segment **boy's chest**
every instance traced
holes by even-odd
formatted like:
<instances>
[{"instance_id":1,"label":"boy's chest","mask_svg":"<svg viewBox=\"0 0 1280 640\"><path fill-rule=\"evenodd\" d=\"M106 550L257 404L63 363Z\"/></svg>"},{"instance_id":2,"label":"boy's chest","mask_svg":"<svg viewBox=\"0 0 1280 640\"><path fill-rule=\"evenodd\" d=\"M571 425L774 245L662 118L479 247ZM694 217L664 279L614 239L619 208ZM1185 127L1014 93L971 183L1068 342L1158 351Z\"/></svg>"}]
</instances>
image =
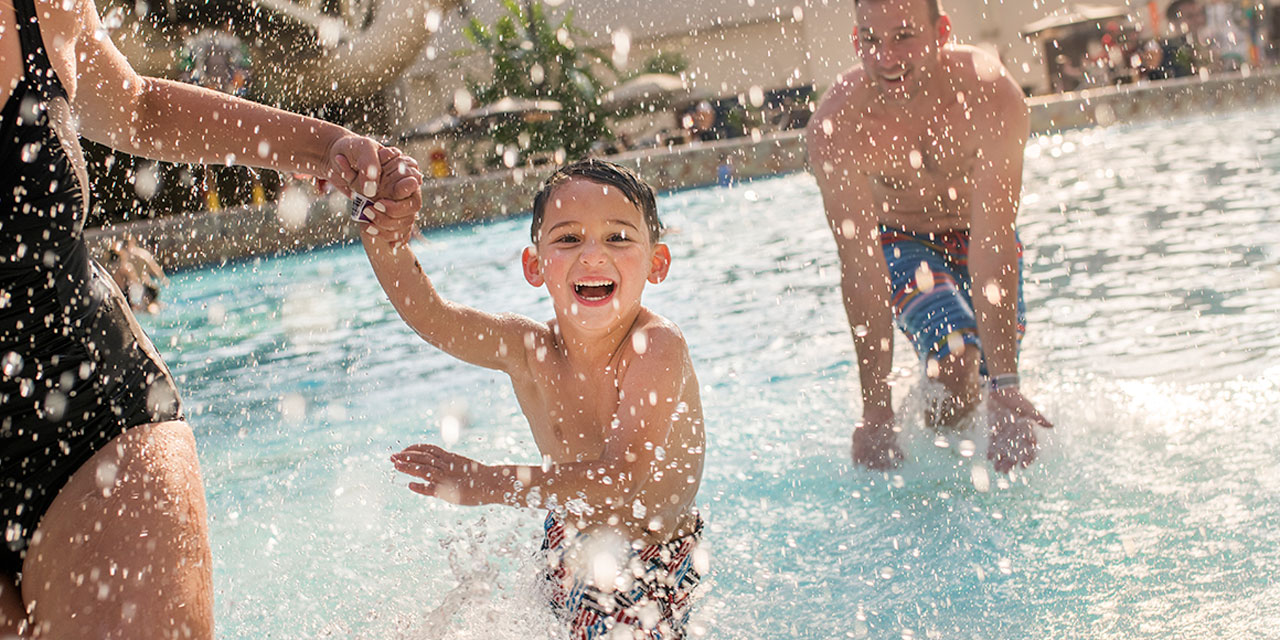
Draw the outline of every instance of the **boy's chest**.
<instances>
[{"instance_id":1,"label":"boy's chest","mask_svg":"<svg viewBox=\"0 0 1280 640\"><path fill-rule=\"evenodd\" d=\"M602 453L605 436L615 417L619 403L618 392L609 380L593 381L579 379L575 376L540 370L530 380L515 384L516 395L540 452L556 463L593 459Z\"/></svg>"}]
</instances>

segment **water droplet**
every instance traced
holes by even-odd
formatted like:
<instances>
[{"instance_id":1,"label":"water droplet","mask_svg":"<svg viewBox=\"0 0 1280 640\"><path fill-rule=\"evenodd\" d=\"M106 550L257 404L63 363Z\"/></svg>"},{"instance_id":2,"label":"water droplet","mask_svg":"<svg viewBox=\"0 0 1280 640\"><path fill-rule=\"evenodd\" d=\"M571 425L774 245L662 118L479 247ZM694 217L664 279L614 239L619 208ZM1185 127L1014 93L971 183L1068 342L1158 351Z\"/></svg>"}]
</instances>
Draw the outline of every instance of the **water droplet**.
<instances>
[{"instance_id":1,"label":"water droplet","mask_svg":"<svg viewBox=\"0 0 1280 640\"><path fill-rule=\"evenodd\" d=\"M280 412L283 420L289 423L296 424L301 423L306 417L308 403L305 397L298 393L294 392L290 392L283 395L280 400Z\"/></svg>"},{"instance_id":2,"label":"water droplet","mask_svg":"<svg viewBox=\"0 0 1280 640\"><path fill-rule=\"evenodd\" d=\"M1012 564L1010 559L1006 558L1000 558L997 562L997 566L1001 573L1009 576L1012 572Z\"/></svg>"},{"instance_id":3,"label":"water droplet","mask_svg":"<svg viewBox=\"0 0 1280 640\"><path fill-rule=\"evenodd\" d=\"M457 89L454 94L454 106L458 113L465 113L471 110L474 104L472 95L465 89Z\"/></svg>"},{"instance_id":4,"label":"water droplet","mask_svg":"<svg viewBox=\"0 0 1280 640\"><path fill-rule=\"evenodd\" d=\"M643 355L647 350L647 334L642 330L637 330L632 336L632 346L636 354Z\"/></svg>"},{"instance_id":5,"label":"water droplet","mask_svg":"<svg viewBox=\"0 0 1280 640\"><path fill-rule=\"evenodd\" d=\"M968 458L973 456L976 450L976 446L974 441L967 439L963 439L958 444L958 451L961 456Z\"/></svg>"},{"instance_id":6,"label":"water droplet","mask_svg":"<svg viewBox=\"0 0 1280 640\"><path fill-rule=\"evenodd\" d=\"M441 420L440 426L442 442L447 446L451 446L459 440L462 427L462 422L458 416L453 414L446 414Z\"/></svg>"},{"instance_id":7,"label":"water droplet","mask_svg":"<svg viewBox=\"0 0 1280 640\"><path fill-rule=\"evenodd\" d=\"M631 48L632 41L630 32L626 29L619 29L613 33L612 38L614 49L612 60L616 67L622 68L626 66Z\"/></svg>"},{"instance_id":8,"label":"water droplet","mask_svg":"<svg viewBox=\"0 0 1280 640\"><path fill-rule=\"evenodd\" d=\"M11 377L15 376L21 371L23 364L23 359L21 355L16 352L11 351L6 353L0 360L0 369L6 377Z\"/></svg>"},{"instance_id":9,"label":"water droplet","mask_svg":"<svg viewBox=\"0 0 1280 640\"><path fill-rule=\"evenodd\" d=\"M935 285L934 275L928 263L923 261L918 266L915 273L916 287L921 293L927 293L931 292Z\"/></svg>"},{"instance_id":10,"label":"water droplet","mask_svg":"<svg viewBox=\"0 0 1280 640\"><path fill-rule=\"evenodd\" d=\"M111 460L104 460L100 462L95 470L95 481L99 489L104 497L109 496L117 481L119 469L115 462Z\"/></svg>"},{"instance_id":11,"label":"water droplet","mask_svg":"<svg viewBox=\"0 0 1280 640\"><path fill-rule=\"evenodd\" d=\"M154 163L142 163L136 170L134 176L134 189L139 198L145 201L151 200L157 192L160 186L160 176L158 166Z\"/></svg>"},{"instance_id":12,"label":"water droplet","mask_svg":"<svg viewBox=\"0 0 1280 640\"><path fill-rule=\"evenodd\" d=\"M64 416L68 403L68 399L66 395L56 390L52 390L46 396L44 400L44 412L46 420L55 421L60 421Z\"/></svg>"},{"instance_id":13,"label":"water droplet","mask_svg":"<svg viewBox=\"0 0 1280 640\"><path fill-rule=\"evenodd\" d=\"M35 161L37 158L42 145L38 140L25 145L21 148L20 155L20 159L25 163L29 163Z\"/></svg>"},{"instance_id":14,"label":"water droplet","mask_svg":"<svg viewBox=\"0 0 1280 640\"><path fill-rule=\"evenodd\" d=\"M989 303L993 305L999 305L1002 298L1001 290L998 284L994 281L988 281L983 288L983 293Z\"/></svg>"},{"instance_id":15,"label":"water droplet","mask_svg":"<svg viewBox=\"0 0 1280 640\"><path fill-rule=\"evenodd\" d=\"M990 480L989 475L985 467L980 465L975 465L971 467L971 479L976 490L981 493L987 493L990 489Z\"/></svg>"},{"instance_id":16,"label":"water droplet","mask_svg":"<svg viewBox=\"0 0 1280 640\"><path fill-rule=\"evenodd\" d=\"M317 39L323 48L329 48L335 47L340 41L344 27L341 20L334 18L322 18L317 28Z\"/></svg>"},{"instance_id":17,"label":"water droplet","mask_svg":"<svg viewBox=\"0 0 1280 640\"><path fill-rule=\"evenodd\" d=\"M215 302L209 304L207 310L207 320L210 326L221 326L225 321L227 316L226 307L219 303Z\"/></svg>"},{"instance_id":18,"label":"water droplet","mask_svg":"<svg viewBox=\"0 0 1280 640\"><path fill-rule=\"evenodd\" d=\"M908 159L910 166L914 169L920 169L923 163L923 157L920 151L912 148L908 155Z\"/></svg>"},{"instance_id":19,"label":"water droplet","mask_svg":"<svg viewBox=\"0 0 1280 640\"><path fill-rule=\"evenodd\" d=\"M306 222L310 203L310 199L303 189L295 186L288 186L283 190L276 208L277 216L282 226L290 230L302 229Z\"/></svg>"}]
</instances>

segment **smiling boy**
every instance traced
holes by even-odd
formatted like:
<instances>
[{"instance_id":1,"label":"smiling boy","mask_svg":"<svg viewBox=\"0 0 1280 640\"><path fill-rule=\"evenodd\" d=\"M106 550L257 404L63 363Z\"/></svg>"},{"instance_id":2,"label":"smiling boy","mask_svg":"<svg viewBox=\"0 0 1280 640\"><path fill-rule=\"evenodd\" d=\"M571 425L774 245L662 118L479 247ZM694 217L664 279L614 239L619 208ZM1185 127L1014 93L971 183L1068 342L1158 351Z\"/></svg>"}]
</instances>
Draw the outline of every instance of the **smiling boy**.
<instances>
[{"instance_id":1,"label":"smiling boy","mask_svg":"<svg viewBox=\"0 0 1280 640\"><path fill-rule=\"evenodd\" d=\"M590 158L563 168L547 179L535 199L531 229L532 245L522 253L523 274L530 285L547 288L556 317L544 323L514 314L493 315L442 299L398 235L366 231L361 238L378 278L403 320L428 342L463 361L508 373L543 460L541 465L487 465L433 445L416 444L391 457L397 470L418 478L409 489L462 505L549 506L543 548L550 554L547 573L553 606L570 623L573 638L596 638L623 624L649 638L683 638L690 592L700 579L692 558L703 525L694 505L703 467L704 433L698 386L685 340L676 326L640 304L646 282L659 283L666 277L671 259L669 249L659 241L660 227L653 190L626 168ZM601 576L599 554L608 553L617 571Z\"/></svg>"}]
</instances>

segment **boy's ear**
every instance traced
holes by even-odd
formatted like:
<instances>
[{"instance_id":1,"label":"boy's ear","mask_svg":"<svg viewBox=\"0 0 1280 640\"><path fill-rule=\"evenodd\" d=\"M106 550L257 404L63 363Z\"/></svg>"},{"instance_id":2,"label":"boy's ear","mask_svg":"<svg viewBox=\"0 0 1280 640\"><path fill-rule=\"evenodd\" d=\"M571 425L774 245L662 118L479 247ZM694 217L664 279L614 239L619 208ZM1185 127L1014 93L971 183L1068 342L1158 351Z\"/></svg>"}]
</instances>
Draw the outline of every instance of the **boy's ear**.
<instances>
[{"instance_id":1,"label":"boy's ear","mask_svg":"<svg viewBox=\"0 0 1280 640\"><path fill-rule=\"evenodd\" d=\"M671 255L667 245L660 243L655 246L651 259L651 269L647 279L650 282L656 284L661 283L667 276L671 261Z\"/></svg>"},{"instance_id":2,"label":"boy's ear","mask_svg":"<svg viewBox=\"0 0 1280 640\"><path fill-rule=\"evenodd\" d=\"M937 24L937 31L939 45L944 45L948 41L952 31L952 25L949 16L944 14L939 17Z\"/></svg>"},{"instance_id":3,"label":"boy's ear","mask_svg":"<svg viewBox=\"0 0 1280 640\"><path fill-rule=\"evenodd\" d=\"M541 273L536 247L530 246L524 249L522 253L522 269L527 282L534 287L539 287L543 285L545 281Z\"/></svg>"}]
</instances>

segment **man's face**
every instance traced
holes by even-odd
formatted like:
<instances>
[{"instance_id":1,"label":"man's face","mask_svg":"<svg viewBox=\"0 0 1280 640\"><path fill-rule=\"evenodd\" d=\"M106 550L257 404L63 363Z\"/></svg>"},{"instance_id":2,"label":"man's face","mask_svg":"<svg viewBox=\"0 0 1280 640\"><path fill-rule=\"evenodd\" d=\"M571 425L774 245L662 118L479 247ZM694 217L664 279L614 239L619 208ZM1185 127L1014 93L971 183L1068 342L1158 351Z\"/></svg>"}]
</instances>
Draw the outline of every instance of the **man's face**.
<instances>
[{"instance_id":1,"label":"man's face","mask_svg":"<svg viewBox=\"0 0 1280 640\"><path fill-rule=\"evenodd\" d=\"M931 20L929 8L924 0L865 0L858 5L858 52L868 77L886 100L895 101L907 100L918 94L923 83L940 70L940 49L945 40L942 30L943 24Z\"/></svg>"}]
</instances>

